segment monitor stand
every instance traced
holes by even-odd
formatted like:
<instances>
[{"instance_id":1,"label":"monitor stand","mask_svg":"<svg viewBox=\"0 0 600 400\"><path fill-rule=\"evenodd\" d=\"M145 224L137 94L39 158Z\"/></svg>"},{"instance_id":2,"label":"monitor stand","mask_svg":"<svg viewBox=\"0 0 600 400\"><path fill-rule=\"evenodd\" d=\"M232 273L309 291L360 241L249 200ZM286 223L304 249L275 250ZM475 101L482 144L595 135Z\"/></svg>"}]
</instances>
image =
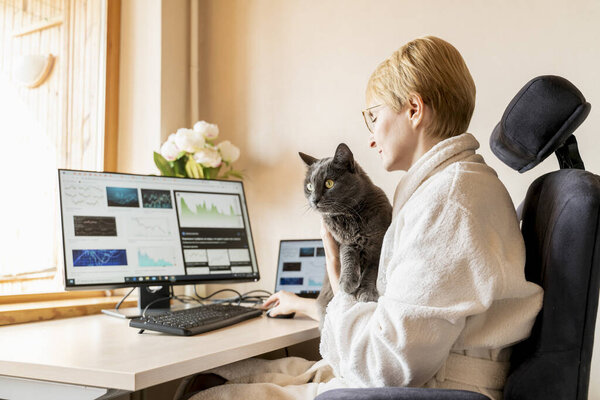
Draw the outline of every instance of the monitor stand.
<instances>
[{"instance_id":1,"label":"monitor stand","mask_svg":"<svg viewBox=\"0 0 600 400\"><path fill-rule=\"evenodd\" d=\"M170 285L166 285L162 286L145 286L139 287L138 307L123 308L115 309L106 309L100 310L104 313L111 316L128 319L141 317L145 308L151 303L146 312L146 315L156 313L166 312L170 310Z\"/></svg>"}]
</instances>

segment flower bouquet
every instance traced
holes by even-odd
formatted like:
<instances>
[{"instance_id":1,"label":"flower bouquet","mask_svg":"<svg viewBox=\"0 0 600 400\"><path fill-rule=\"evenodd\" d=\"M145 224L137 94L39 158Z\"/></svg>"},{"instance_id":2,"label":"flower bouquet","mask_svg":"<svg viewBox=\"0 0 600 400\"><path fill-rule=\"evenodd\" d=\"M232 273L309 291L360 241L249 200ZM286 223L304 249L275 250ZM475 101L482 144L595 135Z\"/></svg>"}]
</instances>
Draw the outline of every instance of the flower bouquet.
<instances>
[{"instance_id":1,"label":"flower bouquet","mask_svg":"<svg viewBox=\"0 0 600 400\"><path fill-rule=\"evenodd\" d=\"M214 179L218 178L225 179L232 177L243 179L242 172L233 169L232 163L240 157L240 150L228 140L215 144L215 140L220 132L218 126L204 121L198 121L192 129L182 128L175 133L170 135L166 142L161 146L160 153L154 152L154 161L163 176L183 177L199 179ZM224 164L226 168L222 171Z\"/></svg>"}]
</instances>

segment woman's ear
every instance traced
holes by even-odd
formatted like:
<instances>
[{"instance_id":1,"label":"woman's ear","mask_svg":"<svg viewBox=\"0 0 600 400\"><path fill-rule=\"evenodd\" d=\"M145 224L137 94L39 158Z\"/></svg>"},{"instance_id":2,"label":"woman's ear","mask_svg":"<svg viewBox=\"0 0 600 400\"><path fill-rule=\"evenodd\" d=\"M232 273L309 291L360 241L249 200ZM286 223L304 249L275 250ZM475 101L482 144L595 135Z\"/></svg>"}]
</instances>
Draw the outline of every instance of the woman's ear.
<instances>
[{"instance_id":1,"label":"woman's ear","mask_svg":"<svg viewBox=\"0 0 600 400\"><path fill-rule=\"evenodd\" d=\"M414 128L418 127L421 123L423 119L424 110L425 106L421 96L415 93L410 95L407 103L408 107L407 109L409 121L410 121Z\"/></svg>"}]
</instances>

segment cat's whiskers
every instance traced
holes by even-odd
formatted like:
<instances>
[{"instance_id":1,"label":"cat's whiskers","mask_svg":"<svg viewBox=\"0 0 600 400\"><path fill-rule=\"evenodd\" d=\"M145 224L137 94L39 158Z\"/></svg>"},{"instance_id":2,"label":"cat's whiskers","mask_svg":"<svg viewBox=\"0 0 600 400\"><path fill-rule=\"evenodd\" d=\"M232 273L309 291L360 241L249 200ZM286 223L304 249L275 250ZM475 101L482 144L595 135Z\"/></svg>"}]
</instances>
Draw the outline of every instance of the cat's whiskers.
<instances>
[{"instance_id":1,"label":"cat's whiskers","mask_svg":"<svg viewBox=\"0 0 600 400\"><path fill-rule=\"evenodd\" d=\"M331 208L331 211L326 212L320 211L324 214L329 215L344 215L355 218L361 223L363 222L363 218L357 210L355 210L353 205L350 205L343 203L325 200L320 203L324 206ZM357 200L351 199L352 202L356 202Z\"/></svg>"},{"instance_id":2,"label":"cat's whiskers","mask_svg":"<svg viewBox=\"0 0 600 400\"><path fill-rule=\"evenodd\" d=\"M303 214L305 214L309 212L309 211L313 211L314 209L307 204L306 204L303 206L304 210Z\"/></svg>"}]
</instances>

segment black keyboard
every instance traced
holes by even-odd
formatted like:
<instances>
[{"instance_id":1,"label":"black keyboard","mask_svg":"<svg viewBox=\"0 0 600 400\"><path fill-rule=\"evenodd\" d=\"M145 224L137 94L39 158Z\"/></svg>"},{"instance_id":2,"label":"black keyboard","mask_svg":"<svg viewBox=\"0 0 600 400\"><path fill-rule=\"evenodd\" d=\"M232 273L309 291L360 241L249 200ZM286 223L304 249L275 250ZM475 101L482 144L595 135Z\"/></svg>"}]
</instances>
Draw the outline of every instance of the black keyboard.
<instances>
[{"instance_id":1,"label":"black keyboard","mask_svg":"<svg viewBox=\"0 0 600 400\"><path fill-rule=\"evenodd\" d=\"M138 318L130 320L130 327L139 328L145 330L150 330L177 335L186 336L194 335L232 325L248 319L260 316L263 312L259 309L234 305L214 304L209 304L192 308L172 311L156 314L147 315L145 318Z\"/></svg>"}]
</instances>

